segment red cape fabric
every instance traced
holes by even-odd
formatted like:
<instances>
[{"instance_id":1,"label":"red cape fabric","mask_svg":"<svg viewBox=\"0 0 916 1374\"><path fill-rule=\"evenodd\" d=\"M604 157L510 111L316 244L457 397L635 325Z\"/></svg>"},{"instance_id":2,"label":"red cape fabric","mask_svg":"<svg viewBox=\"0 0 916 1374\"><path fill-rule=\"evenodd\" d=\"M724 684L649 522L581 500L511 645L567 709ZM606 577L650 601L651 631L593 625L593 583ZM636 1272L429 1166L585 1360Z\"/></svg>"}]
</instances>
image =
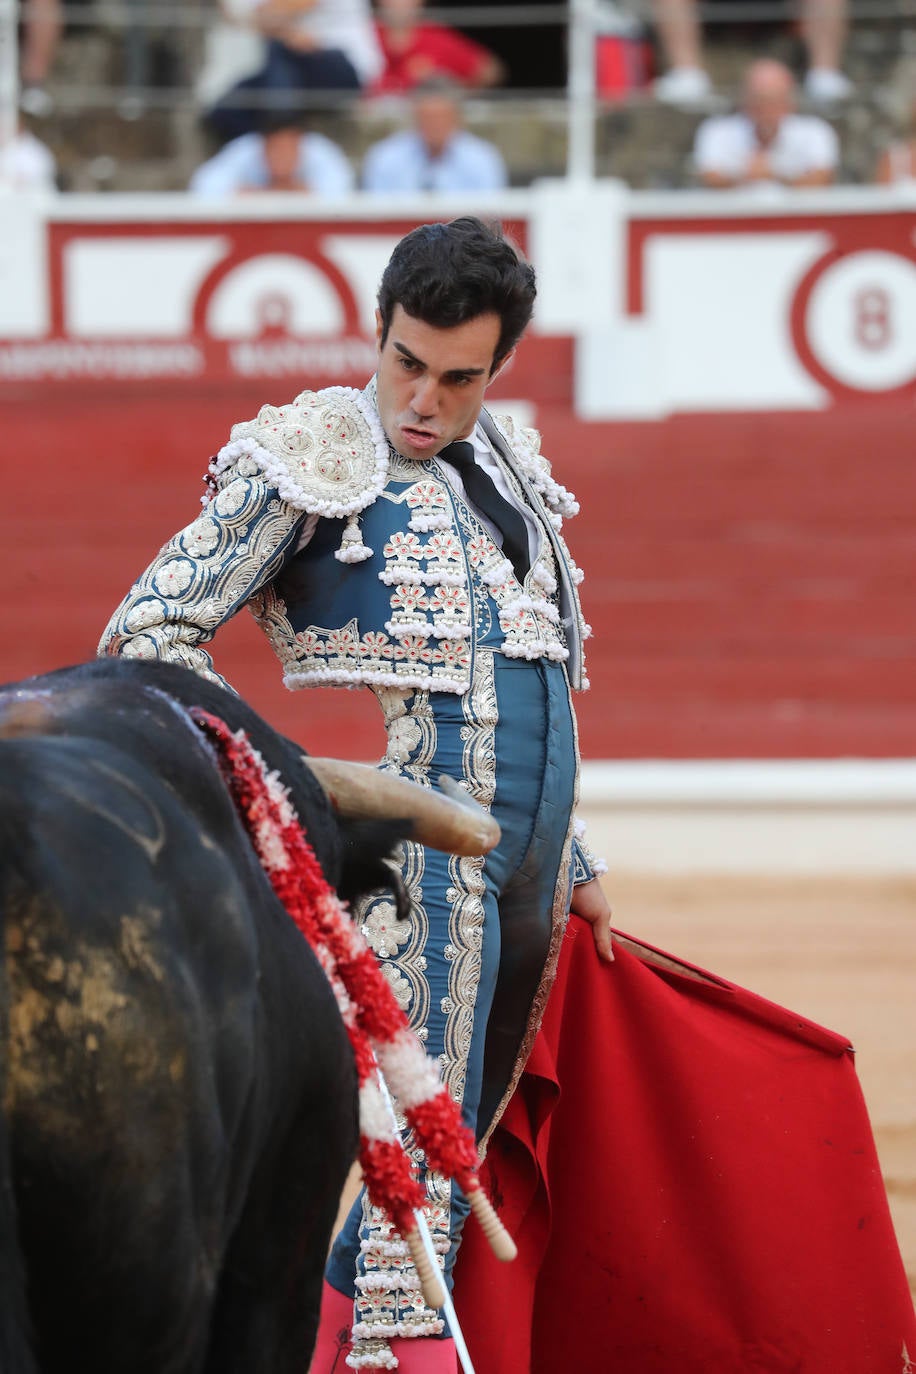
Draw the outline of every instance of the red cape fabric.
<instances>
[{"instance_id":1,"label":"red cape fabric","mask_svg":"<svg viewBox=\"0 0 916 1374\"><path fill-rule=\"evenodd\" d=\"M902 1374L916 1361L916 1321L849 1043L845 1039L722 979L619 935L614 966L599 964L588 925L573 916L565 939L556 986L523 1080L490 1144L483 1178L520 1251L508 1266L495 1260L474 1221L468 1222L456 1271L455 1303L477 1374L558 1374L585 1369L657 1374L751 1374L756 1371L803 1371L807 1374Z\"/></svg>"}]
</instances>

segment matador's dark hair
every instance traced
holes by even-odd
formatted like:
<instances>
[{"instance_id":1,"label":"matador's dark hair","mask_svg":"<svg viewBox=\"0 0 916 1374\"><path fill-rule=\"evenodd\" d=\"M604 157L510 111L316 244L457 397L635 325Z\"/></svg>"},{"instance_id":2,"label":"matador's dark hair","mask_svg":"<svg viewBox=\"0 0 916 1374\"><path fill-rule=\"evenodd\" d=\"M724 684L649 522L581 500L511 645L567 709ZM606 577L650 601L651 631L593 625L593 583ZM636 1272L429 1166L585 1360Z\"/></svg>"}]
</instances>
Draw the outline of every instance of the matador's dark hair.
<instances>
[{"instance_id":1,"label":"matador's dark hair","mask_svg":"<svg viewBox=\"0 0 916 1374\"><path fill-rule=\"evenodd\" d=\"M408 315L436 327L451 327L490 312L498 314L502 325L493 360L494 368L516 344L531 319L536 293L535 273L497 223L487 223L468 215L446 223L422 225L407 234L397 245L383 275L377 297L382 324L381 344L386 340L394 307L399 304Z\"/></svg>"}]
</instances>

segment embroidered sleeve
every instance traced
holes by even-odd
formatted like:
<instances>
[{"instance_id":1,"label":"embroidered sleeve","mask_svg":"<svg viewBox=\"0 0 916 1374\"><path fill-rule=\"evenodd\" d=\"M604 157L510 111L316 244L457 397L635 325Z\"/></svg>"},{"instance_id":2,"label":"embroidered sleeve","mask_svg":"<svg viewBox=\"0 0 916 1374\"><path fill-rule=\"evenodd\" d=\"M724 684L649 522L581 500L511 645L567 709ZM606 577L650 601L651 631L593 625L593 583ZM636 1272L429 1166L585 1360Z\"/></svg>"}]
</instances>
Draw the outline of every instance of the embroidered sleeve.
<instances>
[{"instance_id":1,"label":"embroidered sleeve","mask_svg":"<svg viewBox=\"0 0 916 1374\"><path fill-rule=\"evenodd\" d=\"M573 885L577 886L604 875L608 872L608 866L605 860L595 855L585 842L585 824L577 818L575 822L575 830L572 849L573 871Z\"/></svg>"},{"instance_id":2,"label":"embroidered sleeve","mask_svg":"<svg viewBox=\"0 0 916 1374\"><path fill-rule=\"evenodd\" d=\"M286 558L297 550L304 514L280 499L277 489L256 478L237 478L221 489L192 523L173 537L137 581L112 617L100 641L98 654L116 654L143 659L158 659L179 663L227 687L204 648L219 628L280 570Z\"/></svg>"}]
</instances>

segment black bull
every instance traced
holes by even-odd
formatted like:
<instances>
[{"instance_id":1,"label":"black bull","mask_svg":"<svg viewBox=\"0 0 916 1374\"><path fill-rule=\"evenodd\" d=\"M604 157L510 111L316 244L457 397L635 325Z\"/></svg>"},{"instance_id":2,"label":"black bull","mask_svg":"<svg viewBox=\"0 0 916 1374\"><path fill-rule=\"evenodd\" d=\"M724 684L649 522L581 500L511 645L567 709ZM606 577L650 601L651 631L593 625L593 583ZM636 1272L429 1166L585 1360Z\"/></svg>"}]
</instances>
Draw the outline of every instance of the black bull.
<instances>
[{"instance_id":1,"label":"black bull","mask_svg":"<svg viewBox=\"0 0 916 1374\"><path fill-rule=\"evenodd\" d=\"M32 679L0 690L0 877L5 958L0 986L2 1098L0 1117L0 1374L89 1370L94 1374L305 1373L314 1339L324 1258L342 1187L357 1146L356 1079L352 1056L335 1000L317 960L277 900L247 841L208 745L181 706L200 705L246 731L270 769L280 769L328 880L345 896L384 885L395 826L365 825L347 833L293 747L238 699L180 668L108 659Z\"/></svg>"}]
</instances>

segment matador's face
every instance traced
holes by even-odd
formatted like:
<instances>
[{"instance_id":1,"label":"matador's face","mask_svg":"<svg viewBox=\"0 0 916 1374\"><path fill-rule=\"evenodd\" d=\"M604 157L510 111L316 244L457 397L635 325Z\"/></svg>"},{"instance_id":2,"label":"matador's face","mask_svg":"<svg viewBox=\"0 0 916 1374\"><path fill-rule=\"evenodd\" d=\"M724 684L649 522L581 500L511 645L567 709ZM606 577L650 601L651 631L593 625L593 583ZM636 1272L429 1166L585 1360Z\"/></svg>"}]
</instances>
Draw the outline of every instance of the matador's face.
<instances>
[{"instance_id":1,"label":"matador's face","mask_svg":"<svg viewBox=\"0 0 916 1374\"><path fill-rule=\"evenodd\" d=\"M487 387L511 356L511 352L496 371L491 371L501 326L498 314L489 312L453 327L436 327L407 314L401 305L395 305L386 339L382 345L382 322L377 314L377 336L379 356L377 379L377 403L384 429L395 448L404 457L420 460L431 458L453 440L470 436L478 417Z\"/></svg>"}]
</instances>

